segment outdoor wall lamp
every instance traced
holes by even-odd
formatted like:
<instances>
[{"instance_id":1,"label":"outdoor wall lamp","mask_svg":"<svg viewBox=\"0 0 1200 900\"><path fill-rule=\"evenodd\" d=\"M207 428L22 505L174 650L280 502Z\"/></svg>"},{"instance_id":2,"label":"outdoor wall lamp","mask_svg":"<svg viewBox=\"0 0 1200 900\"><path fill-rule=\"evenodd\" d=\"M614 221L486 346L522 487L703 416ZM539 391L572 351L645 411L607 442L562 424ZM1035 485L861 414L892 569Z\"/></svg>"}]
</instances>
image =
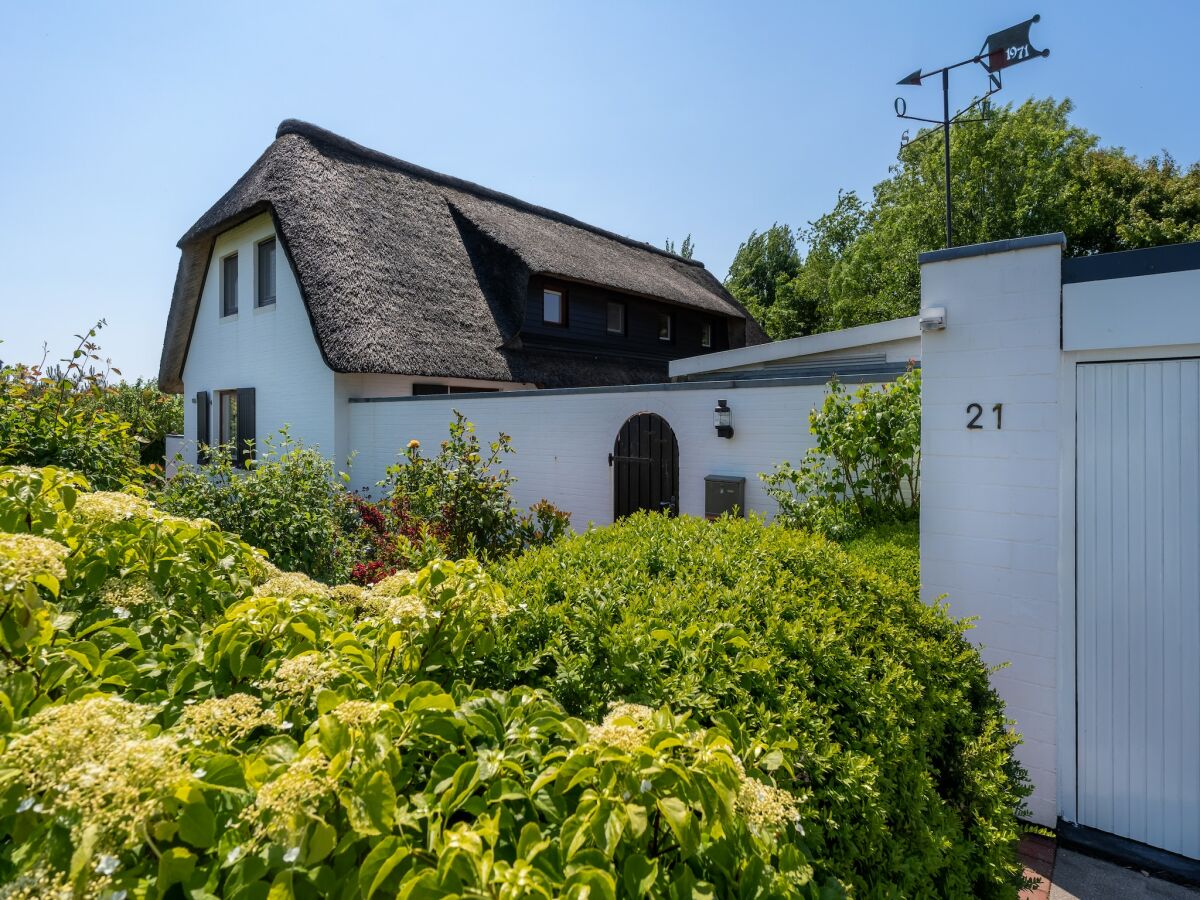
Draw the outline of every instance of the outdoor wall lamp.
<instances>
[{"instance_id":1,"label":"outdoor wall lamp","mask_svg":"<svg viewBox=\"0 0 1200 900\"><path fill-rule=\"evenodd\" d=\"M734 431L732 424L732 412L724 398L717 401L717 405L714 410L714 424L717 435L723 438L732 438Z\"/></svg>"},{"instance_id":2,"label":"outdoor wall lamp","mask_svg":"<svg viewBox=\"0 0 1200 900\"><path fill-rule=\"evenodd\" d=\"M944 307L933 307L920 310L919 321L920 330L924 332L944 330L946 326L946 311Z\"/></svg>"}]
</instances>

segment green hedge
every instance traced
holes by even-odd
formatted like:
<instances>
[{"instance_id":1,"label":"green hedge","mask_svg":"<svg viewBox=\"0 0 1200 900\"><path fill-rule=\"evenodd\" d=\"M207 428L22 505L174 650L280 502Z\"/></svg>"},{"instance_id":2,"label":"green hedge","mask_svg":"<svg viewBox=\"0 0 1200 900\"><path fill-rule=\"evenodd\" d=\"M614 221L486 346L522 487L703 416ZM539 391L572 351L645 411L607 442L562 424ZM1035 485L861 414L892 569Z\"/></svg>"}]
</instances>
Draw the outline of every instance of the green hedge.
<instances>
[{"instance_id":1,"label":"green hedge","mask_svg":"<svg viewBox=\"0 0 1200 900\"><path fill-rule=\"evenodd\" d=\"M776 787L772 759L758 759L734 720L707 727L686 715L621 702L593 725L572 716L543 691L491 691L477 679L514 609L476 561L435 561L418 572L397 574L367 589L351 585L329 588L297 573L280 573L251 548L206 520L171 516L128 494L91 492L83 479L53 468L0 467L0 844L0 896L18 898L227 898L233 900L336 898L581 898L652 897L837 898L844 892L832 879L815 882L796 819L804 798Z\"/></svg>"},{"instance_id":2,"label":"green hedge","mask_svg":"<svg viewBox=\"0 0 1200 900\"><path fill-rule=\"evenodd\" d=\"M1013 897L1015 890L1014 842L1018 835L1017 810L1028 788L1012 754L1015 741L1006 730L1002 704L989 685L987 668L964 636L966 627L938 607L923 606L911 589L879 575L823 538L754 521L678 519L641 515L525 555L498 568L498 577L522 603L508 619L496 652L496 682L547 687L572 713L595 716L616 698L693 710L702 720L750 722L761 759L776 770L776 781L806 798L800 814L819 877L833 874L868 896Z\"/></svg>"},{"instance_id":3,"label":"green hedge","mask_svg":"<svg viewBox=\"0 0 1200 900\"><path fill-rule=\"evenodd\" d=\"M869 567L889 577L915 592L919 590L920 580L919 527L917 522L876 526L861 533L856 537L841 543L842 548L849 554Z\"/></svg>"}]
</instances>

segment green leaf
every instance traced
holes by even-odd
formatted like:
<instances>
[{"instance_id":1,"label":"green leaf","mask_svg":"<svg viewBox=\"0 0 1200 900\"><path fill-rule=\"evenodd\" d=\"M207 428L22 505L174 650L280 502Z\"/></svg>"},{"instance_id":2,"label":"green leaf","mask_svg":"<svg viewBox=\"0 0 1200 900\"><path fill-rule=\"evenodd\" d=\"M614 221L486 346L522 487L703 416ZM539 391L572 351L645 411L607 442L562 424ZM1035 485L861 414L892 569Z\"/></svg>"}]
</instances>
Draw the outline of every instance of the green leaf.
<instances>
[{"instance_id":1,"label":"green leaf","mask_svg":"<svg viewBox=\"0 0 1200 900\"><path fill-rule=\"evenodd\" d=\"M540 828L535 822L527 822L522 828L517 847L517 854L519 858L531 861L543 850L550 845L550 841L543 838Z\"/></svg>"},{"instance_id":2,"label":"green leaf","mask_svg":"<svg viewBox=\"0 0 1200 900\"><path fill-rule=\"evenodd\" d=\"M368 900L389 883L389 879L396 867L409 855L410 851L397 836L387 836L372 848L358 870L358 883L364 897ZM395 886L387 889L385 893L394 894Z\"/></svg>"},{"instance_id":3,"label":"green leaf","mask_svg":"<svg viewBox=\"0 0 1200 900\"><path fill-rule=\"evenodd\" d=\"M572 897L587 898L602 898L602 900L615 900L616 894L616 884L612 875L608 872L598 868L585 866L577 869L572 872L564 885L564 893Z\"/></svg>"},{"instance_id":4,"label":"green leaf","mask_svg":"<svg viewBox=\"0 0 1200 900\"><path fill-rule=\"evenodd\" d=\"M461 764L456 771L449 787L442 796L440 804L443 813L448 814L457 809L473 791L479 782L478 777L478 764L473 760Z\"/></svg>"},{"instance_id":5,"label":"green leaf","mask_svg":"<svg viewBox=\"0 0 1200 900\"><path fill-rule=\"evenodd\" d=\"M685 803L676 797L658 798L657 806L669 826L685 856L690 856L695 850L698 844L698 829L693 815Z\"/></svg>"},{"instance_id":6,"label":"green leaf","mask_svg":"<svg viewBox=\"0 0 1200 900\"><path fill-rule=\"evenodd\" d=\"M204 802L193 802L185 805L178 819L179 834L180 838L195 847L203 849L210 847L215 843L216 822L213 813Z\"/></svg>"},{"instance_id":7,"label":"green leaf","mask_svg":"<svg viewBox=\"0 0 1200 900\"><path fill-rule=\"evenodd\" d=\"M185 882L193 875L198 858L185 848L179 847L172 847L165 849L159 859L157 885L161 894L173 884Z\"/></svg>"},{"instance_id":8,"label":"green leaf","mask_svg":"<svg viewBox=\"0 0 1200 900\"><path fill-rule=\"evenodd\" d=\"M648 826L648 812L646 808L639 804L627 802L625 808L626 814L629 824L630 829L635 838L640 839L645 832Z\"/></svg>"},{"instance_id":9,"label":"green leaf","mask_svg":"<svg viewBox=\"0 0 1200 900\"><path fill-rule=\"evenodd\" d=\"M658 874L658 860L652 860L641 854L633 854L626 859L623 869L622 876L625 892L631 896L636 897L646 896L653 886Z\"/></svg>"},{"instance_id":10,"label":"green leaf","mask_svg":"<svg viewBox=\"0 0 1200 900\"><path fill-rule=\"evenodd\" d=\"M337 844L338 835L336 829L325 822L318 820L314 825L309 835L305 857L305 863L310 866L326 858L333 850Z\"/></svg>"}]
</instances>

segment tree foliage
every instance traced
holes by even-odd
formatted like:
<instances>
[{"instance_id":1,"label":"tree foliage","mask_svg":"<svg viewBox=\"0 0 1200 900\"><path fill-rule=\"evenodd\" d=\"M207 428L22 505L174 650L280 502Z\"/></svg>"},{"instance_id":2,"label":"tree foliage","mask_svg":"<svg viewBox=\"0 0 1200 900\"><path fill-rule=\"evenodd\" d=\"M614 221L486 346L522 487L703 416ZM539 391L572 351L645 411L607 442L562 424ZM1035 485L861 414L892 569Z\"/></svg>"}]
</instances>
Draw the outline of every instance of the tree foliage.
<instances>
[{"instance_id":1,"label":"tree foliage","mask_svg":"<svg viewBox=\"0 0 1200 900\"><path fill-rule=\"evenodd\" d=\"M889 384L864 386L852 393L834 379L821 408L813 410L808 421L817 445L808 450L798 467L785 460L772 473L760 475L768 492L779 504L778 521L791 526L809 528L833 537L848 537L869 526L915 520L919 509L921 413L920 370L915 368Z\"/></svg>"},{"instance_id":2,"label":"tree foliage","mask_svg":"<svg viewBox=\"0 0 1200 900\"><path fill-rule=\"evenodd\" d=\"M158 501L163 510L179 516L208 518L257 547L265 548L280 565L329 583L346 580L361 548L355 537L359 518L332 463L317 450L294 440L285 426L277 436L269 436L256 450L256 461L245 471L233 467L233 446L215 447L206 466L181 466L175 476L164 483Z\"/></svg>"},{"instance_id":3,"label":"tree foliage","mask_svg":"<svg viewBox=\"0 0 1200 900\"><path fill-rule=\"evenodd\" d=\"M108 408L105 402L105 380L108 369L97 371L94 364L100 361L95 337L104 324L102 319L85 334L77 335L78 343L71 353L57 365L9 364L0 369L0 464L56 465L70 468L87 476L98 489L117 489L146 480L149 473L141 464L138 442L130 423Z\"/></svg>"},{"instance_id":4,"label":"tree foliage","mask_svg":"<svg viewBox=\"0 0 1200 900\"><path fill-rule=\"evenodd\" d=\"M1071 122L1072 102L1047 99L993 108L986 124L954 128L951 144L954 243L961 245L1059 231L1067 234L1067 254L1077 256L1200 239L1200 163L1183 168L1167 152L1141 161L1119 147L1101 147L1099 137ZM778 225L761 235L753 233L737 254L726 281L727 288L753 312L776 339L912 315L919 310L918 253L944 244L943 145L936 135L904 146L887 179L876 185L869 205L852 192L839 192L833 210L796 232Z\"/></svg>"},{"instance_id":5,"label":"tree foliage","mask_svg":"<svg viewBox=\"0 0 1200 900\"><path fill-rule=\"evenodd\" d=\"M114 382L107 378L99 385L100 390L89 395L87 401L104 409L130 425L130 431L140 447L140 457L143 464L162 466L165 460L165 439L168 434L178 434L183 432L183 407L181 395L164 393L159 389L157 379Z\"/></svg>"},{"instance_id":6,"label":"tree foliage","mask_svg":"<svg viewBox=\"0 0 1200 900\"><path fill-rule=\"evenodd\" d=\"M694 255L694 242L690 232L684 239L677 250L674 240L668 239L665 241L664 248L667 252L676 253L680 256L686 259L691 259Z\"/></svg>"}]
</instances>

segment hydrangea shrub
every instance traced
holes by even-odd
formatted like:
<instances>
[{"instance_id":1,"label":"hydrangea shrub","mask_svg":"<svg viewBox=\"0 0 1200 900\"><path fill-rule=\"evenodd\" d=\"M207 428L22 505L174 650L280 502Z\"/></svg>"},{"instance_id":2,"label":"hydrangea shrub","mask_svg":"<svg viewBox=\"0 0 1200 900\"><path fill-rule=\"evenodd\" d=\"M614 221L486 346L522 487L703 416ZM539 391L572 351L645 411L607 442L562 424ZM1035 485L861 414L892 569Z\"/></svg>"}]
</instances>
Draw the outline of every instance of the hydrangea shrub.
<instances>
[{"instance_id":1,"label":"hydrangea shrub","mask_svg":"<svg viewBox=\"0 0 1200 900\"><path fill-rule=\"evenodd\" d=\"M572 715L544 691L518 685L500 691L484 677L518 605L478 563L437 560L414 572L400 572L371 587L327 585L275 568L261 553L205 520L168 515L138 497L91 492L85 480L56 469L0 468L0 892L5 897L155 898L460 897L843 897L837 880L813 872L802 827L808 795L778 784L779 760L731 720L703 723L666 705L613 704L590 722Z\"/></svg>"}]
</instances>

